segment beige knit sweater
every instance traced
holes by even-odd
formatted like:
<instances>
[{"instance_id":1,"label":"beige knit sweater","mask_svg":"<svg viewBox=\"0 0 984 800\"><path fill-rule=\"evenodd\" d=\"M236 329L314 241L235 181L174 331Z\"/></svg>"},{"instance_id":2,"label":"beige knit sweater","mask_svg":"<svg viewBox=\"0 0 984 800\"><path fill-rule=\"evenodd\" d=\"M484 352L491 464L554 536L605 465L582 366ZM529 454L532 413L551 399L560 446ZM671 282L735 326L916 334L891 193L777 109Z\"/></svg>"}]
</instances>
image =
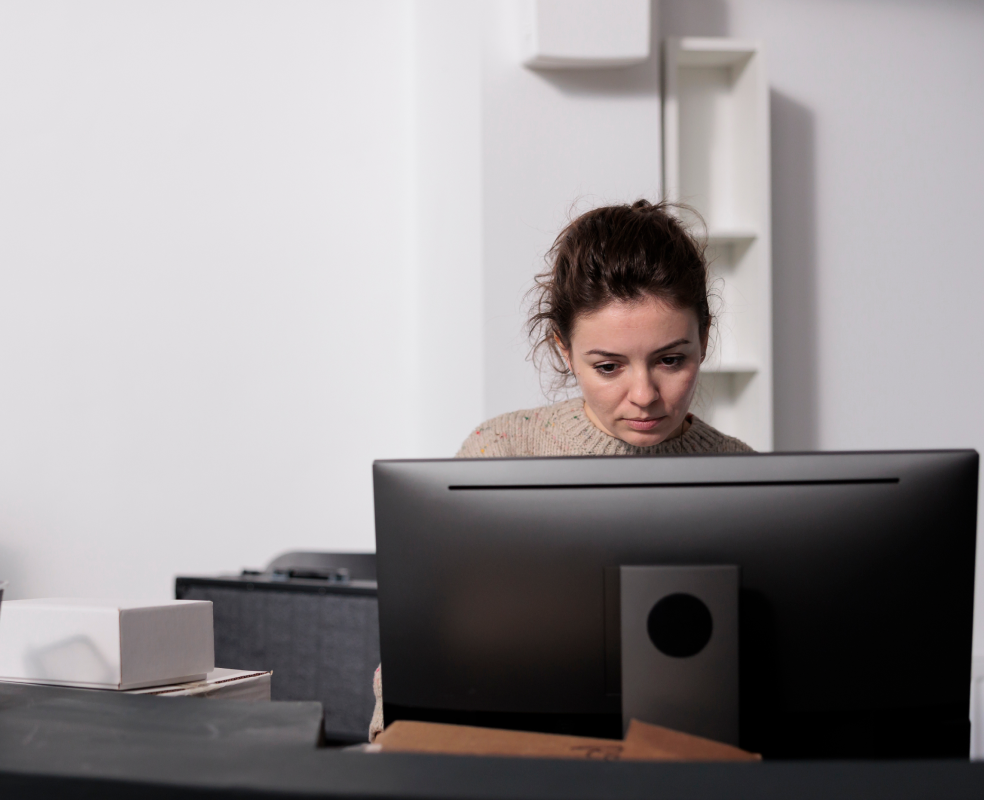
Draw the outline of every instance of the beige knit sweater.
<instances>
[{"instance_id":1,"label":"beige knit sweater","mask_svg":"<svg viewBox=\"0 0 984 800\"><path fill-rule=\"evenodd\" d=\"M533 456L649 455L753 452L750 447L738 439L725 435L693 415L689 415L691 425L683 435L649 447L634 446L609 435L594 425L584 413L583 398L576 398L547 406L504 414L487 421L471 432L455 457L465 458Z\"/></svg>"},{"instance_id":2,"label":"beige knit sweater","mask_svg":"<svg viewBox=\"0 0 984 800\"><path fill-rule=\"evenodd\" d=\"M694 454L703 453L741 453L754 452L743 442L720 432L693 415L689 416L691 424L684 434L650 447L633 446L600 430L585 415L582 397L547 406L504 414L487 421L471 432L456 455L460 458L479 458L537 456L632 455ZM383 728L381 668L377 668L373 682L376 703L369 731L370 743Z\"/></svg>"}]
</instances>

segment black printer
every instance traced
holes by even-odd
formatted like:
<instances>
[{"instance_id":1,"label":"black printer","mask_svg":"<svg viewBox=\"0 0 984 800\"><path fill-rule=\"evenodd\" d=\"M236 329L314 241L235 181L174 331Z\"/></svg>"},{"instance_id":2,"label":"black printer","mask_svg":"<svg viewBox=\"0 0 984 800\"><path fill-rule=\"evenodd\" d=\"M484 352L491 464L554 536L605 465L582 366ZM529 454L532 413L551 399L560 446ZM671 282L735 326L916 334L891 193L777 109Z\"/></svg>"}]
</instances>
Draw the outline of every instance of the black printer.
<instances>
[{"instance_id":1,"label":"black printer","mask_svg":"<svg viewBox=\"0 0 984 800\"><path fill-rule=\"evenodd\" d=\"M211 577L178 576L175 585L175 598L213 601L216 665L224 668L273 671L271 690L273 700L317 700L324 706L326 737L338 743L366 741L374 704L371 678L380 661L375 553L289 552L274 559L265 569Z\"/></svg>"}]
</instances>

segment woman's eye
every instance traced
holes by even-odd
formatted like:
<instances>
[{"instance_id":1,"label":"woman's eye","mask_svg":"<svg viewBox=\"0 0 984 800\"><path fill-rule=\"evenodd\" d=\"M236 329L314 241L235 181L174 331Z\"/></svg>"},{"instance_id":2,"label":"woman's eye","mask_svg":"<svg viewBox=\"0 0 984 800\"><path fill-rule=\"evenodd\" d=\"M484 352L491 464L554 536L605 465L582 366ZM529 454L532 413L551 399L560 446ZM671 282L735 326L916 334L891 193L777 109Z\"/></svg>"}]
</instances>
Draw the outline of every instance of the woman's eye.
<instances>
[{"instance_id":1,"label":"woman's eye","mask_svg":"<svg viewBox=\"0 0 984 800\"><path fill-rule=\"evenodd\" d=\"M613 363L604 363L602 364L598 364L594 366L595 370L604 375L612 375L618 370L618 365Z\"/></svg>"},{"instance_id":2,"label":"woman's eye","mask_svg":"<svg viewBox=\"0 0 984 800\"><path fill-rule=\"evenodd\" d=\"M666 356L661 358L659 363L664 366L673 367L679 366L685 359L685 357L681 355L676 355L672 356Z\"/></svg>"}]
</instances>

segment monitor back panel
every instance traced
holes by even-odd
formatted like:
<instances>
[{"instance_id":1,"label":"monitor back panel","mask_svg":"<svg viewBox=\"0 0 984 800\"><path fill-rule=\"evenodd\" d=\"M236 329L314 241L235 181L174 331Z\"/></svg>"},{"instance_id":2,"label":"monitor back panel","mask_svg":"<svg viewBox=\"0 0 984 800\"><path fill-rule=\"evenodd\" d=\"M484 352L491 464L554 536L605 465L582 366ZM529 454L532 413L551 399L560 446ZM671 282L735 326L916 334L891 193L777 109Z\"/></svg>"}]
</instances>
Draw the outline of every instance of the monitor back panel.
<instances>
[{"instance_id":1,"label":"monitor back panel","mask_svg":"<svg viewBox=\"0 0 984 800\"><path fill-rule=\"evenodd\" d=\"M516 727L551 728L543 720L587 720L587 726L558 728L588 733L618 733L617 639L613 639L611 574L620 565L731 564L740 565L741 744L774 756L895 755L904 746L923 755L926 730L949 755L959 740L966 756L976 527L977 454L971 451L948 452L411 461L377 462L374 468L381 645L389 722L396 716L484 721Z\"/></svg>"}]
</instances>

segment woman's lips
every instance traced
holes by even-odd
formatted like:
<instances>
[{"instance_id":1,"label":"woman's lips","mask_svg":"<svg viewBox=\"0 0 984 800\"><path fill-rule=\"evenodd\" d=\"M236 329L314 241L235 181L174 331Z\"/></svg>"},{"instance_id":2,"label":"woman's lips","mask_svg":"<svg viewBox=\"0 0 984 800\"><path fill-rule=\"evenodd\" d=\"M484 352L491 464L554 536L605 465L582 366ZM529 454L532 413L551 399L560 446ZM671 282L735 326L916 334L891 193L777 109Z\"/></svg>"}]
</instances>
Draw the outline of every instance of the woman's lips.
<instances>
[{"instance_id":1,"label":"woman's lips","mask_svg":"<svg viewBox=\"0 0 984 800\"><path fill-rule=\"evenodd\" d=\"M634 419L627 418L624 420L633 430L642 431L647 431L652 429L658 425L665 417L660 417L656 418Z\"/></svg>"}]
</instances>

